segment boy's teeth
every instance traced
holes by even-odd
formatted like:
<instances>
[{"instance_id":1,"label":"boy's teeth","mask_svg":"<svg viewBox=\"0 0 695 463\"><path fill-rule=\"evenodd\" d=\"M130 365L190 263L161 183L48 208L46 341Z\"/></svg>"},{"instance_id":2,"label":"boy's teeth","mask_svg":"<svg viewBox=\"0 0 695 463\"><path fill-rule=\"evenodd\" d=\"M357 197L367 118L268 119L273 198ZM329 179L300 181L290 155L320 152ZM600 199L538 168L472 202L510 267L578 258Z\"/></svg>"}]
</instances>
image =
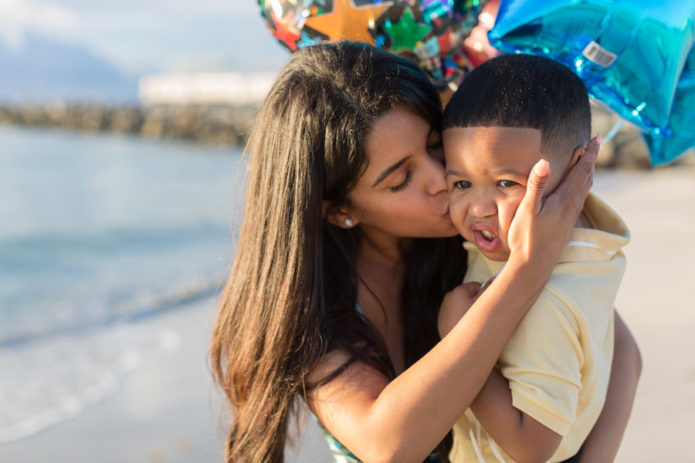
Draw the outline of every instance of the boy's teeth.
<instances>
[{"instance_id":1,"label":"boy's teeth","mask_svg":"<svg viewBox=\"0 0 695 463\"><path fill-rule=\"evenodd\" d=\"M489 232L485 231L481 231L482 234L486 239L491 240L495 238L495 235Z\"/></svg>"}]
</instances>

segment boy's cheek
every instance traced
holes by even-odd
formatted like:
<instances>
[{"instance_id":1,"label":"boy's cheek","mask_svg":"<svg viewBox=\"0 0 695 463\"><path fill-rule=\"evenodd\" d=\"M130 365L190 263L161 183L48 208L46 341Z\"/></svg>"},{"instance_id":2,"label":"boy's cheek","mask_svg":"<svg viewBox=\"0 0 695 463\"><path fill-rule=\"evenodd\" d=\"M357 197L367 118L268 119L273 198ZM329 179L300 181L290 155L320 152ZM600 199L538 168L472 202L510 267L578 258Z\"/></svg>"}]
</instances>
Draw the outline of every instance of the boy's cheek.
<instances>
[{"instance_id":1,"label":"boy's cheek","mask_svg":"<svg viewBox=\"0 0 695 463\"><path fill-rule=\"evenodd\" d=\"M467 235L468 231L465 225L466 214L464 205L461 202L453 200L449 205L450 210L449 211L450 217L455 227L458 231L464 238L468 238Z\"/></svg>"},{"instance_id":2,"label":"boy's cheek","mask_svg":"<svg viewBox=\"0 0 695 463\"><path fill-rule=\"evenodd\" d=\"M516 211L523 198L523 194L521 194L509 201L498 209L499 213L498 218L503 236L503 242L507 248L508 246L508 233Z\"/></svg>"}]
</instances>

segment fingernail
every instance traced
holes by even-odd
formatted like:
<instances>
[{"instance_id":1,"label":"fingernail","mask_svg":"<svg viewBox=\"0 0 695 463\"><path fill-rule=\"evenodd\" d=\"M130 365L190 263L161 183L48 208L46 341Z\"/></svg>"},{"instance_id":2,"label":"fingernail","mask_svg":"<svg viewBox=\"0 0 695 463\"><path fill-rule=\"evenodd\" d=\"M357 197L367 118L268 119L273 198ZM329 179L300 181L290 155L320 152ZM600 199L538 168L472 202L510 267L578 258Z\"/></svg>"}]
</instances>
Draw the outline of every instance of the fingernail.
<instances>
[{"instance_id":1,"label":"fingernail","mask_svg":"<svg viewBox=\"0 0 695 463\"><path fill-rule=\"evenodd\" d=\"M599 132L596 137L598 143L601 144L602 142L602 136Z\"/></svg>"},{"instance_id":2,"label":"fingernail","mask_svg":"<svg viewBox=\"0 0 695 463\"><path fill-rule=\"evenodd\" d=\"M537 162L537 163L535 167L536 173L537 175L542 176L547 175L549 171L549 164L547 160L543 159L542 159Z\"/></svg>"}]
</instances>

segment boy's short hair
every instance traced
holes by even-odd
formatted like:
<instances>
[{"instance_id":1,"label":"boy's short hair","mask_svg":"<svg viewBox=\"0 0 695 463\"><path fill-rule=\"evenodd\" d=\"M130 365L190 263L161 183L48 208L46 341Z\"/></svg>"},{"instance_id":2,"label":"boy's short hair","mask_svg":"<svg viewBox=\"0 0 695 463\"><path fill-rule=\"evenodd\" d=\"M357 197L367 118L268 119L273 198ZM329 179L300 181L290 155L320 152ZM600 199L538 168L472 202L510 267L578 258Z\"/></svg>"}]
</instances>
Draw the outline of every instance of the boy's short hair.
<instances>
[{"instance_id":1,"label":"boy's short hair","mask_svg":"<svg viewBox=\"0 0 695 463\"><path fill-rule=\"evenodd\" d=\"M446 107L442 128L487 126L535 128L541 130L541 147L545 155L566 153L569 159L574 148L588 143L591 131L591 115L587 90L581 79L563 64L548 58L524 54L509 54L490 59L475 69L467 76Z\"/></svg>"}]
</instances>

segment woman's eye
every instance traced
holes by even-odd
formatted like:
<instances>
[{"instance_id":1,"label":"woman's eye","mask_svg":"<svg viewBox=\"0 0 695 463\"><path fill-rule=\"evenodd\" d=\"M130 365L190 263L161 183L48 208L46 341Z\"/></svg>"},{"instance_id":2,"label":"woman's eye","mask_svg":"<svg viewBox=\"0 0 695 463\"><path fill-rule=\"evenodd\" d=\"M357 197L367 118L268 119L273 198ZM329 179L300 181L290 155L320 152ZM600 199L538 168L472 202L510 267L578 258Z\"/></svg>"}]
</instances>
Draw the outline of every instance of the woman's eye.
<instances>
[{"instance_id":1,"label":"woman's eye","mask_svg":"<svg viewBox=\"0 0 695 463\"><path fill-rule=\"evenodd\" d=\"M390 188L391 192L396 192L401 191L405 189L409 183L411 174L410 170L406 170L406 175L404 181L400 184Z\"/></svg>"},{"instance_id":2,"label":"woman's eye","mask_svg":"<svg viewBox=\"0 0 695 463\"><path fill-rule=\"evenodd\" d=\"M498 182L498 186L505 188L513 187L514 186L519 185L518 183L510 180L501 180Z\"/></svg>"},{"instance_id":3,"label":"woman's eye","mask_svg":"<svg viewBox=\"0 0 695 463\"><path fill-rule=\"evenodd\" d=\"M467 189L471 187L471 183L469 181L461 180L463 181L458 181L454 183L454 187L457 189Z\"/></svg>"}]
</instances>

